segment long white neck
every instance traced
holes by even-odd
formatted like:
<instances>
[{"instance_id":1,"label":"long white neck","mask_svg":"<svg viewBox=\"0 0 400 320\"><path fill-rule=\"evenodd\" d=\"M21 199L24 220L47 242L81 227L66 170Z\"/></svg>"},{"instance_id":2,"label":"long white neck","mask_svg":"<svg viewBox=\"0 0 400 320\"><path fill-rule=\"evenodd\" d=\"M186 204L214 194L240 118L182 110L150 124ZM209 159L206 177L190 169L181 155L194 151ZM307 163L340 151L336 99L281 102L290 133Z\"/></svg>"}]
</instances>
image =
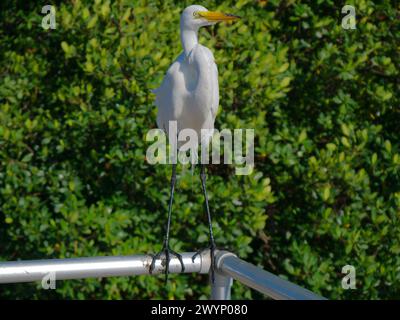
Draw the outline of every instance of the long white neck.
<instances>
[{"instance_id":1,"label":"long white neck","mask_svg":"<svg viewBox=\"0 0 400 320\"><path fill-rule=\"evenodd\" d=\"M186 56L188 56L190 52L198 42L198 29L194 30L187 27L181 23L180 28L180 35L183 48Z\"/></svg>"}]
</instances>

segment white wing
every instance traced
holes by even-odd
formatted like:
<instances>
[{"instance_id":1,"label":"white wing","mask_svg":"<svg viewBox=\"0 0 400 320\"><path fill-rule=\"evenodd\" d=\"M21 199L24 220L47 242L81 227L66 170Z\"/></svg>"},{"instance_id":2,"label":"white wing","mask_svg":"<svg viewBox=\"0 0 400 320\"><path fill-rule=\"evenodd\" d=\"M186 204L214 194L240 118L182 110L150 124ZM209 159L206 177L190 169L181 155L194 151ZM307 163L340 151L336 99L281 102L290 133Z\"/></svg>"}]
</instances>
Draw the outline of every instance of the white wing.
<instances>
[{"instance_id":1,"label":"white wing","mask_svg":"<svg viewBox=\"0 0 400 320\"><path fill-rule=\"evenodd\" d=\"M189 57L189 61L194 65L197 77L196 86L192 92L201 105L201 108L203 108L209 112L211 112L211 116L214 122L217 113L219 102L218 70L212 52L207 47L197 44L192 51Z\"/></svg>"},{"instance_id":2,"label":"white wing","mask_svg":"<svg viewBox=\"0 0 400 320\"><path fill-rule=\"evenodd\" d=\"M156 95L155 103L158 109L157 122L158 127L168 133L168 121L180 119L185 99L188 94L185 83L185 76L182 71L181 67L184 59L184 54L181 54L171 65L166 74L160 87L153 91Z\"/></svg>"}]
</instances>

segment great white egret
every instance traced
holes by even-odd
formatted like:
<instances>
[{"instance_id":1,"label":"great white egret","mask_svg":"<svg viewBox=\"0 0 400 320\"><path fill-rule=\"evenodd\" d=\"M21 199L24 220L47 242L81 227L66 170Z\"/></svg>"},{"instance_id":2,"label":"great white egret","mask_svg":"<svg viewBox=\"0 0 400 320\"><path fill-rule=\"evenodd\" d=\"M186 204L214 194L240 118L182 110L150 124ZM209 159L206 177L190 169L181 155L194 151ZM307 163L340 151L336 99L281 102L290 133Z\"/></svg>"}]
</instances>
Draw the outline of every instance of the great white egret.
<instances>
[{"instance_id":1,"label":"great white egret","mask_svg":"<svg viewBox=\"0 0 400 320\"><path fill-rule=\"evenodd\" d=\"M219 103L218 71L212 53L209 49L198 42L198 31L200 27L212 25L221 21L234 21L240 17L229 14L208 11L205 7L198 5L191 5L182 12L180 20L180 35L183 51L172 64L169 68L160 87L155 90L156 98L155 104L158 108L157 123L159 128L164 130L168 136L169 121L176 121L177 133L184 129L189 128L196 131L198 136L209 140L210 136L201 135L201 129L213 130ZM164 254L166 261L166 282L169 270L170 255L177 256L184 272L184 267L181 255L169 248L169 237L172 205L176 178L176 163L173 163L171 181L167 225L162 250L154 256L150 268L150 274L154 269L156 260ZM205 167L202 163L200 176L209 226L211 265L211 274L214 281L214 253L216 248L213 233L206 189L206 181ZM193 258L200 253L205 249L197 251Z\"/></svg>"}]
</instances>

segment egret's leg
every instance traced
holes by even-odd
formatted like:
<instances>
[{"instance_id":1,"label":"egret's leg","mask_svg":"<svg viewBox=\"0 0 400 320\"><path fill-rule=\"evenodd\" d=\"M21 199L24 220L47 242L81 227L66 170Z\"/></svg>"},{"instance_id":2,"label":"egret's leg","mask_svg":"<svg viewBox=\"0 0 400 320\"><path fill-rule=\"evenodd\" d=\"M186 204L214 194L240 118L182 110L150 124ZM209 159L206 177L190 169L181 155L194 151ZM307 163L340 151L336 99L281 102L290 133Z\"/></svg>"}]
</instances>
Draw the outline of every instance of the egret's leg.
<instances>
[{"instance_id":1,"label":"egret's leg","mask_svg":"<svg viewBox=\"0 0 400 320\"><path fill-rule=\"evenodd\" d=\"M160 258L163 253L165 256L166 261L165 278L166 283L168 279L169 269L169 263L171 259L170 256L173 255L177 257L181 264L182 272L185 270L184 264L183 263L182 256L176 252L170 249L169 244L169 239L171 219L172 207L173 200L175 187L176 177L176 164L172 164L172 170L170 190L170 198L168 212L168 217L166 227L166 233L164 238L163 247L160 252L153 256L149 271L151 274L155 267L156 260Z\"/></svg>"},{"instance_id":2,"label":"egret's leg","mask_svg":"<svg viewBox=\"0 0 400 320\"><path fill-rule=\"evenodd\" d=\"M166 228L166 233L164 241L164 245L168 246L169 242L169 237L171 220L171 216L173 200L175 187L176 179L176 164L172 164L172 171L170 189L170 198L168 210L168 216Z\"/></svg>"},{"instance_id":3,"label":"egret's leg","mask_svg":"<svg viewBox=\"0 0 400 320\"><path fill-rule=\"evenodd\" d=\"M211 216L209 208L208 197L206 189L206 181L205 164L200 164L201 168L200 177L202 186L202 190L204 195L205 201L205 207L207 215L208 223L209 230L210 244L209 248L203 249L198 251L193 255L192 260L193 261L195 260L196 256L200 254L207 249L211 250L210 251L211 265L211 278L213 283L214 281L215 275L215 251L216 247L213 232L212 225Z\"/></svg>"}]
</instances>

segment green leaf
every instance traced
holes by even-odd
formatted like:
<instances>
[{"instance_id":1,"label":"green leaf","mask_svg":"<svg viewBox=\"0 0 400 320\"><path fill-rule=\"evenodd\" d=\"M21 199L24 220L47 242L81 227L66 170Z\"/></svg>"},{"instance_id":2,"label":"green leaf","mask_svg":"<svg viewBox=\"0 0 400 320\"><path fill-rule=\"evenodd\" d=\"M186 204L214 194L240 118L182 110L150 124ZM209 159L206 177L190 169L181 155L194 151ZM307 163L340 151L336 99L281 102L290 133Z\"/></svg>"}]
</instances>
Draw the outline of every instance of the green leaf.
<instances>
[{"instance_id":1,"label":"green leaf","mask_svg":"<svg viewBox=\"0 0 400 320\"><path fill-rule=\"evenodd\" d=\"M298 142L300 143L304 142L307 138L307 131L304 129L303 129L300 134L298 138Z\"/></svg>"},{"instance_id":2,"label":"green leaf","mask_svg":"<svg viewBox=\"0 0 400 320\"><path fill-rule=\"evenodd\" d=\"M371 161L372 165L375 165L377 161L378 157L376 153L375 152L372 156Z\"/></svg>"},{"instance_id":3,"label":"green leaf","mask_svg":"<svg viewBox=\"0 0 400 320\"><path fill-rule=\"evenodd\" d=\"M384 144L385 148L388 153L391 153L392 147L391 142L388 140L386 140Z\"/></svg>"},{"instance_id":4,"label":"green leaf","mask_svg":"<svg viewBox=\"0 0 400 320\"><path fill-rule=\"evenodd\" d=\"M323 191L323 197L322 197L324 201L327 201L330 197L330 192L331 194L330 189L331 191L330 186L326 186Z\"/></svg>"}]
</instances>

